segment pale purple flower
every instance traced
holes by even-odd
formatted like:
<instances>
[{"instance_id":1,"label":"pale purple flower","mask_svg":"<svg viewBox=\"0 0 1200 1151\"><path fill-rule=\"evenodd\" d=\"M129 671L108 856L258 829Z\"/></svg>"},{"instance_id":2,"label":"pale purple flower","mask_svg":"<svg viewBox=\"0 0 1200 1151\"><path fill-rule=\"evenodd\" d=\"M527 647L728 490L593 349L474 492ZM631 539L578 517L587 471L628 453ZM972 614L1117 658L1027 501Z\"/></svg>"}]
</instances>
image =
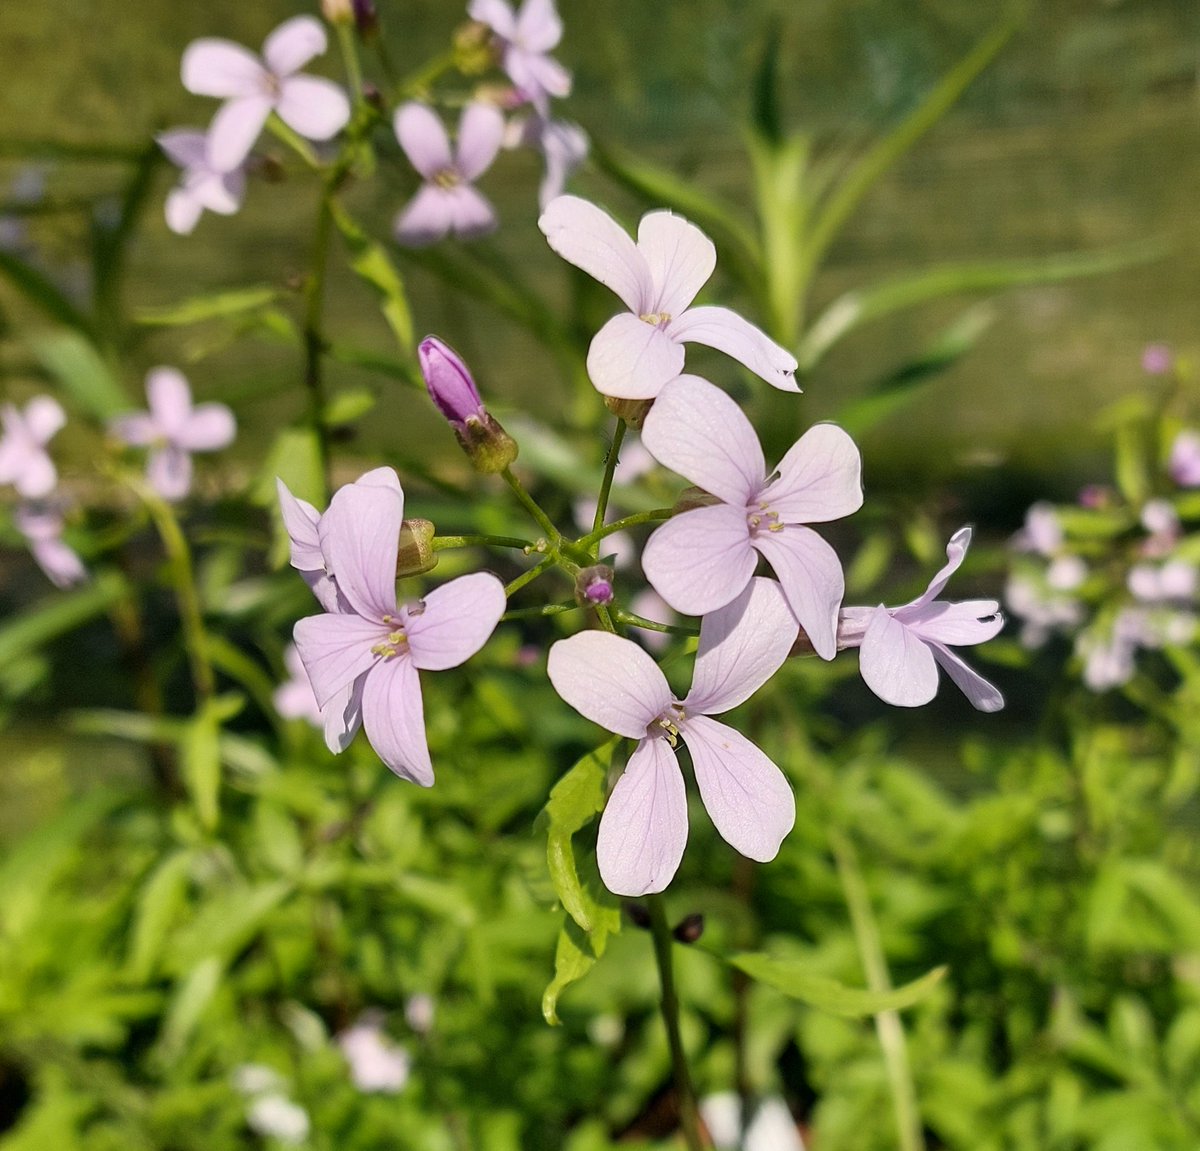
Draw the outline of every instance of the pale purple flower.
<instances>
[{"instance_id":1,"label":"pale purple flower","mask_svg":"<svg viewBox=\"0 0 1200 1151\"><path fill-rule=\"evenodd\" d=\"M467 10L470 18L490 27L502 49L501 65L520 94L533 105L543 117L547 115L550 97L563 97L570 93L571 75L548 54L562 38L562 25L552 0L525 0L517 13L506 0L471 0Z\"/></svg>"},{"instance_id":2,"label":"pale purple flower","mask_svg":"<svg viewBox=\"0 0 1200 1151\"><path fill-rule=\"evenodd\" d=\"M291 566L298 571L325 611L332 612L350 610L348 605L340 601L332 574L326 570L325 559L321 549L319 531L321 513L311 504L294 496L278 476L276 483L283 523L289 537L289 561ZM381 474L391 469L379 469L359 479L359 483L369 482L369 476L375 476L387 480Z\"/></svg>"},{"instance_id":3,"label":"pale purple flower","mask_svg":"<svg viewBox=\"0 0 1200 1151\"><path fill-rule=\"evenodd\" d=\"M686 844L688 824L684 781L675 756L679 738L686 742L703 803L720 835L741 854L763 863L773 859L794 822L795 808L791 790L779 767L739 732L709 717L740 705L764 684L785 661L799 629L776 583L761 578L753 580L733 602L703 619L690 693L681 701L673 698L665 676L647 653L630 640L604 632L586 631L555 643L549 652L548 675L558 694L585 717L609 730L638 742L610 796L601 819L597 847L600 875L611 892L632 897L665 889L677 870Z\"/></svg>"},{"instance_id":4,"label":"pale purple flower","mask_svg":"<svg viewBox=\"0 0 1200 1151\"><path fill-rule=\"evenodd\" d=\"M1180 534L1180 524L1178 514L1174 506L1169 500L1159 498L1149 500L1143 505L1139 518L1141 524L1157 542L1156 546L1171 545L1177 540Z\"/></svg>"},{"instance_id":5,"label":"pale purple flower","mask_svg":"<svg viewBox=\"0 0 1200 1151\"><path fill-rule=\"evenodd\" d=\"M1016 550L1031 552L1048 557L1057 552L1062 545L1063 535L1058 513L1053 505L1045 501L1040 501L1028 507L1023 528L1013 536L1012 545Z\"/></svg>"},{"instance_id":6,"label":"pale purple flower","mask_svg":"<svg viewBox=\"0 0 1200 1151\"><path fill-rule=\"evenodd\" d=\"M1200 487L1200 433L1190 429L1186 429L1178 433L1171 447L1168 464L1168 470L1173 482L1182 487Z\"/></svg>"},{"instance_id":7,"label":"pale purple flower","mask_svg":"<svg viewBox=\"0 0 1200 1151\"><path fill-rule=\"evenodd\" d=\"M1138 564L1131 568L1127 577L1127 586L1132 595L1141 602L1150 604L1192 600L1196 595L1200 575L1195 564L1179 558L1174 558L1161 565Z\"/></svg>"},{"instance_id":8,"label":"pale purple flower","mask_svg":"<svg viewBox=\"0 0 1200 1151\"><path fill-rule=\"evenodd\" d=\"M1171 348L1166 343L1150 343L1144 349L1142 355L1142 365L1143 371L1150 375L1163 375L1171 370L1174 360Z\"/></svg>"},{"instance_id":9,"label":"pale purple flower","mask_svg":"<svg viewBox=\"0 0 1200 1151\"><path fill-rule=\"evenodd\" d=\"M403 517L403 492L392 469L378 469L390 475L389 482L347 484L335 494L317 529L326 567L351 610L304 618L295 625L294 637L319 705L328 710L333 701L344 699L346 742L361 723L374 750L393 772L423 786L432 786L433 774L426 738L418 670L442 670L457 666L476 653L491 634L506 606L502 583L489 573L474 573L443 584L414 605L398 606L395 585L398 539Z\"/></svg>"},{"instance_id":10,"label":"pale purple flower","mask_svg":"<svg viewBox=\"0 0 1200 1151\"><path fill-rule=\"evenodd\" d=\"M66 416L60 404L50 396L40 395L31 399L23 410L12 404L0 406L0 425L4 429L0 438L0 484L12 484L19 495L27 499L36 499L49 495L57 485L57 472L45 446L65 424Z\"/></svg>"},{"instance_id":11,"label":"pale purple flower","mask_svg":"<svg viewBox=\"0 0 1200 1151\"><path fill-rule=\"evenodd\" d=\"M420 102L408 102L395 111L394 132L409 160L425 182L397 218L394 227L397 241L413 247L434 243L451 233L465 239L480 236L495 228L497 221L492 204L474 187L474 183L491 165L503 141L504 117L493 105L476 102L467 105L461 114L456 145L452 146L442 121L432 109Z\"/></svg>"},{"instance_id":12,"label":"pale purple flower","mask_svg":"<svg viewBox=\"0 0 1200 1151\"><path fill-rule=\"evenodd\" d=\"M682 376L665 386L646 418L641 436L653 457L720 501L675 515L650 536L641 559L648 580L670 606L687 615L703 615L733 600L752 578L760 554L770 563L800 624L820 656L830 660L836 652L837 615L844 589L844 576L836 553L816 532L803 525L831 521L856 511L862 504L861 457L848 433L831 424L816 424L800 438L774 469L768 469L755 431L737 404L727 395L700 377Z\"/></svg>"},{"instance_id":13,"label":"pale purple flower","mask_svg":"<svg viewBox=\"0 0 1200 1151\"><path fill-rule=\"evenodd\" d=\"M302 661L294 644L288 644L284 651L284 661L289 677L274 690L273 699L276 711L285 719L302 719L317 727L323 726L324 718L318 705Z\"/></svg>"},{"instance_id":14,"label":"pale purple flower","mask_svg":"<svg viewBox=\"0 0 1200 1151\"><path fill-rule=\"evenodd\" d=\"M615 291L629 310L611 318L591 340L586 368L594 385L601 394L628 399L653 399L684 367L684 342L697 342L725 352L776 388L787 391L800 391L793 377L798 360L763 332L727 308L712 306L691 307L693 299L715 270L716 252L713 243L695 225L668 211L656 211L641 217L636 244L610 216L589 202L574 196L559 196L548 205L538 222L553 251Z\"/></svg>"},{"instance_id":15,"label":"pale purple flower","mask_svg":"<svg viewBox=\"0 0 1200 1151\"><path fill-rule=\"evenodd\" d=\"M165 216L168 227L175 233L185 235L192 233L204 210L223 215L232 215L240 208L245 189L245 174L241 167L228 171L220 171L211 166L207 153L207 136L199 130L177 129L157 135L157 142L169 159L183 170L179 182L168 194L165 204Z\"/></svg>"},{"instance_id":16,"label":"pale purple flower","mask_svg":"<svg viewBox=\"0 0 1200 1151\"><path fill-rule=\"evenodd\" d=\"M342 88L328 79L298 73L302 66L328 49L325 29L316 18L298 15L279 26L265 39L262 58L240 45L224 39L206 38L192 42L184 52L181 69L183 86L194 94L219 98L225 101L213 119L207 136L207 156L210 167L219 172L231 172L244 162L272 111L299 136L316 141L330 140L350 121L350 103Z\"/></svg>"},{"instance_id":17,"label":"pale purple flower","mask_svg":"<svg viewBox=\"0 0 1200 1151\"><path fill-rule=\"evenodd\" d=\"M79 556L63 539L64 520L60 511L47 505L27 503L18 506L14 514L15 525L26 540L34 559L47 577L56 587L64 588L85 582L89 576Z\"/></svg>"},{"instance_id":18,"label":"pale purple flower","mask_svg":"<svg viewBox=\"0 0 1200 1151\"><path fill-rule=\"evenodd\" d=\"M543 212L552 200L563 194L568 180L587 158L589 147L588 136L579 125L570 122L548 119L538 114L521 118L511 119L506 129L505 146L509 148L530 147L540 152L545 162L545 171L539 186L539 207Z\"/></svg>"},{"instance_id":19,"label":"pale purple flower","mask_svg":"<svg viewBox=\"0 0 1200 1151\"><path fill-rule=\"evenodd\" d=\"M180 371L169 367L157 367L147 373L146 388L149 410L117 417L110 424L112 434L129 446L150 448L147 464L147 479L156 492L168 501L182 499L190 489L193 471L190 453L220 450L232 443L236 435L236 421L229 407L221 403L205 403L193 406L190 386Z\"/></svg>"},{"instance_id":20,"label":"pale purple flower","mask_svg":"<svg viewBox=\"0 0 1200 1151\"><path fill-rule=\"evenodd\" d=\"M1069 554L1055 557L1046 568L1046 583L1052 590L1065 592L1076 590L1085 582L1088 574L1087 565L1081 557Z\"/></svg>"},{"instance_id":21,"label":"pale purple flower","mask_svg":"<svg viewBox=\"0 0 1200 1151\"><path fill-rule=\"evenodd\" d=\"M977 600L954 603L936 599L953 573L961 566L971 539L971 529L965 526L952 536L947 546L947 562L931 581L923 595L900 607L853 607L844 609L838 638L840 647L860 647L860 671L869 688L881 699L896 706L913 707L928 703L937 692L939 664L977 709L992 713L1005 705L1001 692L957 657L949 647L978 644L995 637L1005 623L995 600Z\"/></svg>"},{"instance_id":22,"label":"pale purple flower","mask_svg":"<svg viewBox=\"0 0 1200 1151\"><path fill-rule=\"evenodd\" d=\"M1084 605L1075 597L1058 592L1026 573L1017 573L1010 576L1005 589L1005 601L1008 607L1022 622L1018 639L1025 648L1041 647L1055 631L1069 632L1081 625L1085 617Z\"/></svg>"},{"instance_id":23,"label":"pale purple flower","mask_svg":"<svg viewBox=\"0 0 1200 1151\"><path fill-rule=\"evenodd\" d=\"M1136 651L1145 635L1144 613L1137 609L1126 609L1119 613L1108 632L1095 627L1079 636L1076 645L1076 652L1084 662L1082 679L1091 691L1102 692L1127 683L1133 676Z\"/></svg>"},{"instance_id":24,"label":"pale purple flower","mask_svg":"<svg viewBox=\"0 0 1200 1151\"><path fill-rule=\"evenodd\" d=\"M358 1090L364 1093L396 1094L402 1090L408 1081L411 1070L411 1059L407 1051L392 1042L384 1035L380 1021L369 1015L336 1037L338 1045L347 1061L353 1083Z\"/></svg>"}]
</instances>

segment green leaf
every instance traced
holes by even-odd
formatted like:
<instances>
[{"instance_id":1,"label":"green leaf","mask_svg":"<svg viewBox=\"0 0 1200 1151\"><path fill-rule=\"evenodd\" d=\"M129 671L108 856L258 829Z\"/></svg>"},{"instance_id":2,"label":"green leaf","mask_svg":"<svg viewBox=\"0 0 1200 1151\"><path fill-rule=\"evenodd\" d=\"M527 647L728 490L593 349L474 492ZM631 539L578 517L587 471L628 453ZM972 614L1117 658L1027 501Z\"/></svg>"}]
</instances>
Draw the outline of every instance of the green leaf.
<instances>
[{"instance_id":1,"label":"green leaf","mask_svg":"<svg viewBox=\"0 0 1200 1151\"><path fill-rule=\"evenodd\" d=\"M947 974L948 968L944 966L936 968L917 980L888 991L875 992L862 988L849 987L833 979L812 973L804 959L778 959L762 953L739 953L725 957L729 964L757 980L807 1005L834 1015L853 1018L910 1007L926 998Z\"/></svg>"},{"instance_id":2,"label":"green leaf","mask_svg":"<svg viewBox=\"0 0 1200 1151\"><path fill-rule=\"evenodd\" d=\"M373 409L378 401L375 393L366 388L356 388L342 391L329 399L322 414L322 420L327 426L334 427L351 424Z\"/></svg>"},{"instance_id":3,"label":"green leaf","mask_svg":"<svg viewBox=\"0 0 1200 1151\"><path fill-rule=\"evenodd\" d=\"M556 1009L562 993L567 987L583 978L603 954L610 931L597 931L591 934L583 930L570 916L565 916L556 946L554 978L544 991L542 1002L543 1017L550 1026L558 1026L561 1022ZM619 926L619 912L617 912L617 926Z\"/></svg>"},{"instance_id":4,"label":"green leaf","mask_svg":"<svg viewBox=\"0 0 1200 1151\"><path fill-rule=\"evenodd\" d=\"M1150 454L1144 433L1144 427L1139 423L1133 421L1120 424L1116 431L1116 442L1115 479L1119 491L1128 502L1136 507L1141 505L1148 497L1151 491Z\"/></svg>"},{"instance_id":5,"label":"green leaf","mask_svg":"<svg viewBox=\"0 0 1200 1151\"><path fill-rule=\"evenodd\" d=\"M782 25L778 14L773 13L769 19L759 64L754 75L752 93L752 116L754 129L757 134L772 145L783 144L784 137L779 96L779 58L782 39Z\"/></svg>"},{"instance_id":6,"label":"green leaf","mask_svg":"<svg viewBox=\"0 0 1200 1151\"><path fill-rule=\"evenodd\" d=\"M86 334L93 334L94 328L91 319L81 311L43 274L11 252L0 249L0 274L30 303L49 318L70 328Z\"/></svg>"},{"instance_id":7,"label":"green leaf","mask_svg":"<svg viewBox=\"0 0 1200 1151\"><path fill-rule=\"evenodd\" d=\"M341 234L350 253L350 266L359 277L373 288L379 297L382 313L402 349L407 353L412 353L414 346L413 322L402 278L383 247L367 234L336 200L331 200L329 206L333 221Z\"/></svg>"},{"instance_id":8,"label":"green leaf","mask_svg":"<svg viewBox=\"0 0 1200 1151\"><path fill-rule=\"evenodd\" d=\"M266 920L293 890L293 884L286 878L254 884L238 883L205 902L172 940L166 958L167 967L175 973L187 973L208 956L214 957L227 964L257 935Z\"/></svg>"},{"instance_id":9,"label":"green leaf","mask_svg":"<svg viewBox=\"0 0 1200 1151\"><path fill-rule=\"evenodd\" d=\"M217 956L208 956L195 965L178 986L167 1010L158 1049L164 1058L170 1060L181 1051L219 988L223 971L223 964Z\"/></svg>"},{"instance_id":10,"label":"green leaf","mask_svg":"<svg viewBox=\"0 0 1200 1151\"><path fill-rule=\"evenodd\" d=\"M131 933L128 962L131 978L143 983L154 973L167 933L185 904L193 858L192 852L181 850L168 856L155 868L137 896Z\"/></svg>"},{"instance_id":11,"label":"green leaf","mask_svg":"<svg viewBox=\"0 0 1200 1151\"><path fill-rule=\"evenodd\" d=\"M142 308L134 313L135 322L145 326L171 327L191 325L214 319L238 316L270 306L282 297L282 292L265 284L194 296L173 305Z\"/></svg>"},{"instance_id":12,"label":"green leaf","mask_svg":"<svg viewBox=\"0 0 1200 1151\"><path fill-rule=\"evenodd\" d=\"M0 664L9 664L101 615L114 603L129 592L124 577L115 572L104 571L97 574L94 582L68 592L54 592L17 618L0 626Z\"/></svg>"},{"instance_id":13,"label":"green leaf","mask_svg":"<svg viewBox=\"0 0 1200 1151\"><path fill-rule=\"evenodd\" d=\"M208 831L215 830L219 817L219 796L221 781L221 724L242 708L244 697L232 694L207 701L201 709L185 726L180 744L182 776L202 827Z\"/></svg>"},{"instance_id":14,"label":"green leaf","mask_svg":"<svg viewBox=\"0 0 1200 1151\"><path fill-rule=\"evenodd\" d=\"M62 387L76 406L98 421L105 423L114 416L131 408L131 401L96 347L79 332L59 330L32 337L28 342L34 358Z\"/></svg>"}]
</instances>

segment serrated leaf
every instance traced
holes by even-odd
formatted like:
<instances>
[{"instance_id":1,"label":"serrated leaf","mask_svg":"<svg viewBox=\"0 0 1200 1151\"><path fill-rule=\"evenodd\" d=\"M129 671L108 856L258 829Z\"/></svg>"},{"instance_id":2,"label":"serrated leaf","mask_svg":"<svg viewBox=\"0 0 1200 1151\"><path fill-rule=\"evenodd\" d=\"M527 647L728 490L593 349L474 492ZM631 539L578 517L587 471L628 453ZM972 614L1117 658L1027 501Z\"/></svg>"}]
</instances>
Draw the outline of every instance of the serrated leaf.
<instances>
[{"instance_id":1,"label":"serrated leaf","mask_svg":"<svg viewBox=\"0 0 1200 1151\"><path fill-rule=\"evenodd\" d=\"M353 271L377 293L383 315L402 349L410 354L414 346L413 322L402 277L382 246L368 235L337 201L330 201L331 215L351 254L350 265Z\"/></svg>"},{"instance_id":2,"label":"serrated leaf","mask_svg":"<svg viewBox=\"0 0 1200 1151\"><path fill-rule=\"evenodd\" d=\"M77 407L98 421L105 422L131 407L131 401L98 350L86 337L75 331L58 330L34 336L28 342L34 358L63 389Z\"/></svg>"},{"instance_id":3,"label":"serrated leaf","mask_svg":"<svg viewBox=\"0 0 1200 1151\"><path fill-rule=\"evenodd\" d=\"M135 312L134 318L137 323L146 326L175 327L191 325L214 319L231 317L265 308L281 298L279 290L266 284L194 296L172 305L142 308Z\"/></svg>"}]
</instances>

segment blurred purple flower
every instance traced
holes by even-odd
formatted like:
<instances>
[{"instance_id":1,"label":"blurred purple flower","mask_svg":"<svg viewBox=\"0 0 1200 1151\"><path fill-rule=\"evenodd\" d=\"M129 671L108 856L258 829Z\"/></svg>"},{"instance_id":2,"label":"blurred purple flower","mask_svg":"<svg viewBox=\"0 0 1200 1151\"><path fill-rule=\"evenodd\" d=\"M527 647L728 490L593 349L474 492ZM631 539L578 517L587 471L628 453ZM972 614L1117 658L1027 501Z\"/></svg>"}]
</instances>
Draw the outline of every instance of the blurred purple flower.
<instances>
[{"instance_id":1,"label":"blurred purple flower","mask_svg":"<svg viewBox=\"0 0 1200 1151\"><path fill-rule=\"evenodd\" d=\"M1200 433L1190 429L1186 429L1178 433L1171 447L1168 464L1168 470L1173 482L1182 487L1200 487Z\"/></svg>"},{"instance_id":2,"label":"blurred purple flower","mask_svg":"<svg viewBox=\"0 0 1200 1151\"><path fill-rule=\"evenodd\" d=\"M580 126L570 122L550 119L537 114L510 120L506 133L505 143L508 148L531 147L540 152L545 160L545 172L539 187L539 207L544 212L552 200L563 194L567 181L586 159L589 149L589 138Z\"/></svg>"},{"instance_id":3,"label":"blurred purple flower","mask_svg":"<svg viewBox=\"0 0 1200 1151\"><path fill-rule=\"evenodd\" d=\"M1151 343L1144 348L1142 355L1142 367L1144 372L1151 375L1164 375L1172 369L1174 360L1171 348L1164 343Z\"/></svg>"},{"instance_id":4,"label":"blurred purple flower","mask_svg":"<svg viewBox=\"0 0 1200 1151\"><path fill-rule=\"evenodd\" d=\"M323 726L323 718L297 649L294 644L288 644L284 651L284 663L290 677L275 689L273 700L277 712L285 719L303 719L317 727Z\"/></svg>"},{"instance_id":5,"label":"blurred purple flower","mask_svg":"<svg viewBox=\"0 0 1200 1151\"><path fill-rule=\"evenodd\" d=\"M518 12L505 0L471 0L467 13L472 19L490 27L500 45L502 67L523 98L529 101L543 118L548 115L550 98L567 96L571 88L571 75L548 54L560 41L563 28L553 0L524 0Z\"/></svg>"},{"instance_id":6,"label":"blurred purple flower","mask_svg":"<svg viewBox=\"0 0 1200 1151\"><path fill-rule=\"evenodd\" d=\"M28 543L32 556L47 577L57 587L64 588L85 582L89 576L79 556L62 538L64 520L60 511L45 504L26 503L18 506L14 514L15 525Z\"/></svg>"},{"instance_id":7,"label":"blurred purple flower","mask_svg":"<svg viewBox=\"0 0 1200 1151\"><path fill-rule=\"evenodd\" d=\"M497 221L492 205L472 184L490 167L503 141L504 119L498 108L478 102L468 104L460 116L457 145L453 149L442 121L429 106L416 102L408 102L395 111L394 130L403 151L425 182L396 219L394 227L398 242L411 246L429 245L452 233L464 239L477 237L494 229Z\"/></svg>"},{"instance_id":8,"label":"blurred purple flower","mask_svg":"<svg viewBox=\"0 0 1200 1151\"><path fill-rule=\"evenodd\" d=\"M156 140L171 162L183 170L178 184L168 194L165 204L165 217L169 228L178 235L191 234L205 209L224 216L234 214L240 208L245 189L245 173L240 167L230 171L218 171L208 162L205 133L192 129L177 129L157 135Z\"/></svg>"},{"instance_id":9,"label":"blurred purple flower","mask_svg":"<svg viewBox=\"0 0 1200 1151\"><path fill-rule=\"evenodd\" d=\"M338 1045L349 1064L351 1079L358 1090L364 1093L396 1094L402 1090L408 1081L411 1070L411 1058L403 1048L391 1042L384 1034L379 1020L369 1014L337 1037Z\"/></svg>"},{"instance_id":10,"label":"blurred purple flower","mask_svg":"<svg viewBox=\"0 0 1200 1151\"><path fill-rule=\"evenodd\" d=\"M50 494L57 484L57 472L45 446L65 424L66 416L60 404L50 396L40 395L30 399L23 411L13 404L0 406L0 425L4 429L0 438L0 484L12 484L20 496L28 499L37 499Z\"/></svg>"}]
</instances>

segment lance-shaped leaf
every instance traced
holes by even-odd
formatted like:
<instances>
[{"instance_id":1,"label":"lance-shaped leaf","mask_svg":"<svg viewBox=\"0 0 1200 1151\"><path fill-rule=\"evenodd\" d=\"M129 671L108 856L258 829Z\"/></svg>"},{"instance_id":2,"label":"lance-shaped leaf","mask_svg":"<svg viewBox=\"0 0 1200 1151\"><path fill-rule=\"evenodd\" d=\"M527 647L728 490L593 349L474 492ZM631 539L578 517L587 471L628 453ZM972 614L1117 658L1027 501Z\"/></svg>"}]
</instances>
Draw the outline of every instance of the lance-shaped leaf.
<instances>
[{"instance_id":1,"label":"lance-shaped leaf","mask_svg":"<svg viewBox=\"0 0 1200 1151\"><path fill-rule=\"evenodd\" d=\"M281 298L281 291L269 285L258 285L211 293L190 297L176 304L154 307L145 307L135 311L134 318L137 323L145 326L166 327L187 326L211 320L236 317L268 307Z\"/></svg>"},{"instance_id":2,"label":"lance-shaped leaf","mask_svg":"<svg viewBox=\"0 0 1200 1151\"><path fill-rule=\"evenodd\" d=\"M413 321L402 277L383 247L370 237L336 200L330 200L330 210L333 220L349 250L351 268L378 296L383 316L404 352L411 352L414 346Z\"/></svg>"}]
</instances>

